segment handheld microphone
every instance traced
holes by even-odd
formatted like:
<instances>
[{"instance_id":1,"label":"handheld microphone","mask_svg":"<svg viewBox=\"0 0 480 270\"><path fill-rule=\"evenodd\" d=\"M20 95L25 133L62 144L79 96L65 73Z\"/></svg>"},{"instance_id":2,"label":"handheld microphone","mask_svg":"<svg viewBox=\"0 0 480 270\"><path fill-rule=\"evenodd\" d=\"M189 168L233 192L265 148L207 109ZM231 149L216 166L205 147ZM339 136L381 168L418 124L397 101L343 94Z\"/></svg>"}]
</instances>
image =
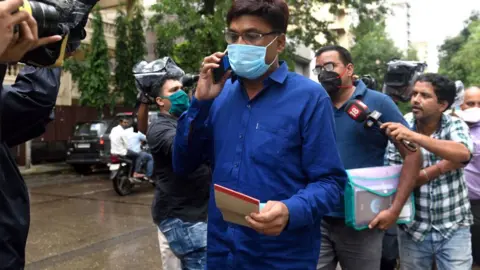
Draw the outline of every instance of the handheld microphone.
<instances>
[{"instance_id":1,"label":"handheld microphone","mask_svg":"<svg viewBox=\"0 0 480 270\"><path fill-rule=\"evenodd\" d=\"M370 112L367 105L359 100L350 100L346 106L345 111L351 118L357 122L364 123L365 128L370 128L374 125L381 126L383 123L379 120L382 114L377 111ZM402 142L408 150L414 152L418 149L417 145L411 142L406 140L402 140Z\"/></svg>"}]
</instances>

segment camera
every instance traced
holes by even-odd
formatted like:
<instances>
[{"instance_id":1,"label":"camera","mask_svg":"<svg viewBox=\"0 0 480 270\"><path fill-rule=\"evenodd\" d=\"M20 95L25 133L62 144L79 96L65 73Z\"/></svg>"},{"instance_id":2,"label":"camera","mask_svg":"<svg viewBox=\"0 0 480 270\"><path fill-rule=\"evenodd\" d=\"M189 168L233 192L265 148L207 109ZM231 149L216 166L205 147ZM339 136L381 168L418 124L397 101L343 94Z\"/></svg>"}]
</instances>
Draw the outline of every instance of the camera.
<instances>
[{"instance_id":1,"label":"camera","mask_svg":"<svg viewBox=\"0 0 480 270\"><path fill-rule=\"evenodd\" d=\"M61 41L34 49L28 53L19 61L30 65L42 67L52 66L57 67L63 65L63 60L65 56L65 52L73 51L79 46L81 41L86 37L86 32L84 28L88 20L88 15L99 0L38 0L34 1L24 0L23 4L19 9L32 15L37 23L39 38L55 35L59 35L63 37Z\"/></svg>"},{"instance_id":2,"label":"camera","mask_svg":"<svg viewBox=\"0 0 480 270\"><path fill-rule=\"evenodd\" d=\"M367 74L360 77L360 80L362 80L368 89L377 90L377 82L373 76Z\"/></svg>"},{"instance_id":3,"label":"camera","mask_svg":"<svg viewBox=\"0 0 480 270\"><path fill-rule=\"evenodd\" d=\"M132 71L135 79L135 83L138 91L142 92L152 97L157 97L157 93L160 86L165 80L170 78L181 79L185 76L185 72L169 57L164 57L153 61L149 63L145 61L141 61L134 66ZM193 76L189 81L195 81L198 77Z\"/></svg>"},{"instance_id":4,"label":"camera","mask_svg":"<svg viewBox=\"0 0 480 270\"><path fill-rule=\"evenodd\" d=\"M411 95L412 91L413 83L417 77L425 71L427 64L425 63L414 61L393 60L387 63L387 71L384 78L384 83L383 87L382 92L390 96L396 102L405 102L410 100Z\"/></svg>"}]
</instances>

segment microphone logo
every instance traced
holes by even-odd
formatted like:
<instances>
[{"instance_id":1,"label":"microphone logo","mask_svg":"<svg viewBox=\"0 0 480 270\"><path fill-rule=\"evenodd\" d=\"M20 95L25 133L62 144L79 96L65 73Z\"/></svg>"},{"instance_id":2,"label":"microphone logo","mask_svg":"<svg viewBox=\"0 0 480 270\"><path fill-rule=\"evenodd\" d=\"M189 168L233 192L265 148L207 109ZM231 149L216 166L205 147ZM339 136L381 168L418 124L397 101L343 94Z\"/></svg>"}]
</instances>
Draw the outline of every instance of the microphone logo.
<instances>
[{"instance_id":1,"label":"microphone logo","mask_svg":"<svg viewBox=\"0 0 480 270\"><path fill-rule=\"evenodd\" d=\"M352 107L351 105L347 112L351 117L352 118L355 120L357 120L359 117L361 113L361 110L355 105L357 104L353 104Z\"/></svg>"}]
</instances>

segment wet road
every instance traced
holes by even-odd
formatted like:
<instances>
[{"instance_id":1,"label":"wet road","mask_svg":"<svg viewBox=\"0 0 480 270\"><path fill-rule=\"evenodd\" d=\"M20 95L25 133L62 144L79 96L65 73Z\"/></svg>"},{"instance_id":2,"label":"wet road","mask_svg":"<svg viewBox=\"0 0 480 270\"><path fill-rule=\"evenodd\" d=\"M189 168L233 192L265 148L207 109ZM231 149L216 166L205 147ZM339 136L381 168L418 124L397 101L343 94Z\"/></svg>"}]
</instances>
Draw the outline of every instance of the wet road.
<instances>
[{"instance_id":1,"label":"wet road","mask_svg":"<svg viewBox=\"0 0 480 270\"><path fill-rule=\"evenodd\" d=\"M134 193L126 197L120 197L114 191L107 175L99 174L81 178L77 175L49 176L56 183L38 186L36 179L27 179L31 201L31 224L27 247L27 264L26 269L49 269L53 270L76 269L161 269L161 263L159 254L156 229L152 222L150 211L150 207L153 197L153 187L149 185L137 187Z\"/></svg>"}]
</instances>

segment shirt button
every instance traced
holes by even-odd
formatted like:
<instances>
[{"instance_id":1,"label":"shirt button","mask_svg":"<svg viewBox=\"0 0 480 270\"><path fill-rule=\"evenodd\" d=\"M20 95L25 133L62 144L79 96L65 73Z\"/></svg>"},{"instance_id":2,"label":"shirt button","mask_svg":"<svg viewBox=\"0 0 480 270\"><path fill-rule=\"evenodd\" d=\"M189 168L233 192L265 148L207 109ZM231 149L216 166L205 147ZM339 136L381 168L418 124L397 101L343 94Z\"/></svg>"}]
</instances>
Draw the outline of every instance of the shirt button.
<instances>
[{"instance_id":1,"label":"shirt button","mask_svg":"<svg viewBox=\"0 0 480 270\"><path fill-rule=\"evenodd\" d=\"M239 135L239 138L242 139L243 139L243 135Z\"/></svg>"},{"instance_id":2,"label":"shirt button","mask_svg":"<svg viewBox=\"0 0 480 270\"><path fill-rule=\"evenodd\" d=\"M238 168L239 164L237 163L235 163L234 166L236 168Z\"/></svg>"},{"instance_id":3,"label":"shirt button","mask_svg":"<svg viewBox=\"0 0 480 270\"><path fill-rule=\"evenodd\" d=\"M248 103L247 108L250 109L251 107L250 103L249 105Z\"/></svg>"}]
</instances>

